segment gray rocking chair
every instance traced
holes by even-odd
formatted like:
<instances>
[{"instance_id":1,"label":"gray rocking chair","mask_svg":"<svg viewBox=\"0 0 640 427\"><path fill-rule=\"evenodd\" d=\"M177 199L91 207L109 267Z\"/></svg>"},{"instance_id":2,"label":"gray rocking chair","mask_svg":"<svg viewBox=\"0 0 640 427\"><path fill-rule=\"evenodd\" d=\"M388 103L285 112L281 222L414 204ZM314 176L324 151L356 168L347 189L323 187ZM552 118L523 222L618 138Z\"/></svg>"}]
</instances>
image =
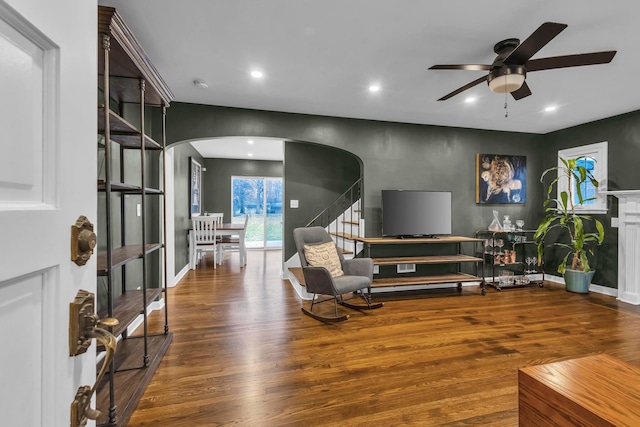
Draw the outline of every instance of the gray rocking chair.
<instances>
[{"instance_id":1,"label":"gray rocking chair","mask_svg":"<svg viewBox=\"0 0 640 427\"><path fill-rule=\"evenodd\" d=\"M344 259L340 250L336 250L344 275L337 277L333 277L327 268L318 266L314 267L309 265L304 249L305 245L312 246L334 241L323 227L304 227L294 229L293 235L302 267L307 292L314 294L309 311L302 305L302 311L307 315L318 320L329 323L344 321L350 317L346 314L339 315L337 305L340 304L346 307L358 310L368 310L382 307L383 303L371 303L371 285L373 278L373 262L371 258L364 258ZM334 300L335 316L323 316L313 312L314 304ZM349 293L362 297L367 305L356 305L348 303L343 296ZM331 296L321 301L316 301L318 295Z\"/></svg>"}]
</instances>

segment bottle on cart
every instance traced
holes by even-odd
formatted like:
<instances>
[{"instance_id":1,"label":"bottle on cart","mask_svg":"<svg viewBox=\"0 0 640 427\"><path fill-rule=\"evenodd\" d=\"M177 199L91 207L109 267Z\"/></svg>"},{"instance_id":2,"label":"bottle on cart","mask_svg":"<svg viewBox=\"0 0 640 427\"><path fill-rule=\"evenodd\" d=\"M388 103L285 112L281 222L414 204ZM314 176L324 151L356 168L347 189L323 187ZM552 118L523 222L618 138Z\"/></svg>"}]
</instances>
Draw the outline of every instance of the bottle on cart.
<instances>
[{"instance_id":1,"label":"bottle on cart","mask_svg":"<svg viewBox=\"0 0 640 427\"><path fill-rule=\"evenodd\" d=\"M499 221L498 216L498 212L497 210L493 210L493 219L488 228L488 230L493 231L503 231L503 228Z\"/></svg>"},{"instance_id":2,"label":"bottle on cart","mask_svg":"<svg viewBox=\"0 0 640 427\"><path fill-rule=\"evenodd\" d=\"M503 230L506 232L514 231L514 229L511 220L509 219L509 215L504 215L504 219L502 225Z\"/></svg>"}]
</instances>

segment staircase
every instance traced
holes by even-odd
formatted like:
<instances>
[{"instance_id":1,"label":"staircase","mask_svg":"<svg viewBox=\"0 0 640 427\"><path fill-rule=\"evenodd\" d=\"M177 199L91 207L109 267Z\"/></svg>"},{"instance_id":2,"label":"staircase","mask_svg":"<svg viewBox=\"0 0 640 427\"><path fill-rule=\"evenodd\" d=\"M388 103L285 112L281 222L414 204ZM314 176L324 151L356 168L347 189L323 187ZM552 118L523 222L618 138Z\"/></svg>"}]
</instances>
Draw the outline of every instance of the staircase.
<instances>
[{"instance_id":1,"label":"staircase","mask_svg":"<svg viewBox=\"0 0 640 427\"><path fill-rule=\"evenodd\" d=\"M362 178L360 178L346 191L308 223L305 227L319 226L324 227L332 237L337 247L347 259L354 257L363 250L363 244L353 240L353 237L364 237L364 220L362 216ZM288 279L302 299L311 299L313 295L306 292L304 281L298 255L296 254L284 263L283 279Z\"/></svg>"},{"instance_id":2,"label":"staircase","mask_svg":"<svg viewBox=\"0 0 640 427\"><path fill-rule=\"evenodd\" d=\"M342 252L345 257L349 258L353 257L362 250L362 244L354 241L352 236L360 237L364 237L364 220L362 217L362 178L360 178L346 191L341 195L330 205L307 224L306 227L319 226L324 227L333 238L337 246Z\"/></svg>"}]
</instances>

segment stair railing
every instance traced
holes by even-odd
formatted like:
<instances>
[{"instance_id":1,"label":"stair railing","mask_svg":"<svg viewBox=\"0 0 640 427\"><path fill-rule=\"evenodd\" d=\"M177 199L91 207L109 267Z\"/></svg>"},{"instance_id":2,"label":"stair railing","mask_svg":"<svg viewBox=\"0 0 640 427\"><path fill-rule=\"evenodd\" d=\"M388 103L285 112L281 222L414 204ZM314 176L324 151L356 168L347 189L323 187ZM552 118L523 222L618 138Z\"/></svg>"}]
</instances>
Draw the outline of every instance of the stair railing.
<instances>
[{"instance_id":1,"label":"stair railing","mask_svg":"<svg viewBox=\"0 0 640 427\"><path fill-rule=\"evenodd\" d=\"M308 223L305 227L320 226L326 229L330 235L332 235L338 246L344 253L348 252L346 249L346 242L356 236L360 236L359 227L361 224L363 205L362 176L355 183Z\"/></svg>"}]
</instances>

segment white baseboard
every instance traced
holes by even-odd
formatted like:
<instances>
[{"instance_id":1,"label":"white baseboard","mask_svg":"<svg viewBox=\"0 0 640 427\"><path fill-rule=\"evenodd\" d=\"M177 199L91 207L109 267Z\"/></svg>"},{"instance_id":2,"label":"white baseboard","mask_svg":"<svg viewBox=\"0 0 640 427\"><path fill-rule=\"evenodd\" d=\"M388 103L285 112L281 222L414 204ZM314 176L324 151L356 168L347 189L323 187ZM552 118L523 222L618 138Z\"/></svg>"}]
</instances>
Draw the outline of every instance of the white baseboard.
<instances>
[{"instance_id":1,"label":"white baseboard","mask_svg":"<svg viewBox=\"0 0 640 427\"><path fill-rule=\"evenodd\" d=\"M147 316L154 311L163 309L165 305L165 301L163 297L160 300L151 302L148 306L146 312ZM127 330L127 334L130 335L134 333L136 329L142 325L144 320L142 313L128 326Z\"/></svg>"},{"instance_id":2,"label":"white baseboard","mask_svg":"<svg viewBox=\"0 0 640 427\"><path fill-rule=\"evenodd\" d=\"M290 277L286 278L290 283L295 291L302 300L312 300L313 298L313 294L309 293L306 291L306 287L302 286L292 274Z\"/></svg>"},{"instance_id":3,"label":"white baseboard","mask_svg":"<svg viewBox=\"0 0 640 427\"><path fill-rule=\"evenodd\" d=\"M591 284L589 288L590 291L593 292L606 295L616 297L617 299L618 295L618 289L594 284Z\"/></svg>"},{"instance_id":4,"label":"white baseboard","mask_svg":"<svg viewBox=\"0 0 640 427\"><path fill-rule=\"evenodd\" d=\"M304 300L310 300L313 298L313 294L307 292L305 286L301 285L293 274L291 274L289 268L301 267L299 256L295 254L285 262L281 271L281 278L284 280L288 280L299 297Z\"/></svg>"},{"instance_id":5,"label":"white baseboard","mask_svg":"<svg viewBox=\"0 0 640 427\"><path fill-rule=\"evenodd\" d=\"M165 301L163 297L160 300L151 302L148 306L146 311L148 316L151 312L163 309L165 305ZM141 313L127 328L127 335L132 335L138 327L140 327L143 323L144 319ZM96 361L98 363L105 357L106 353L105 352L101 352L97 354ZM120 342L122 339L122 335L118 335L116 338L116 342Z\"/></svg>"},{"instance_id":6,"label":"white baseboard","mask_svg":"<svg viewBox=\"0 0 640 427\"><path fill-rule=\"evenodd\" d=\"M589 291L592 292L601 294L609 296L618 297L618 289L592 283L591 283L589 287ZM545 280L563 285L566 285L563 277L547 274L544 275Z\"/></svg>"},{"instance_id":7,"label":"white baseboard","mask_svg":"<svg viewBox=\"0 0 640 427\"><path fill-rule=\"evenodd\" d=\"M175 287L189 271L189 265L187 264L171 281L166 285L169 287Z\"/></svg>"}]
</instances>

